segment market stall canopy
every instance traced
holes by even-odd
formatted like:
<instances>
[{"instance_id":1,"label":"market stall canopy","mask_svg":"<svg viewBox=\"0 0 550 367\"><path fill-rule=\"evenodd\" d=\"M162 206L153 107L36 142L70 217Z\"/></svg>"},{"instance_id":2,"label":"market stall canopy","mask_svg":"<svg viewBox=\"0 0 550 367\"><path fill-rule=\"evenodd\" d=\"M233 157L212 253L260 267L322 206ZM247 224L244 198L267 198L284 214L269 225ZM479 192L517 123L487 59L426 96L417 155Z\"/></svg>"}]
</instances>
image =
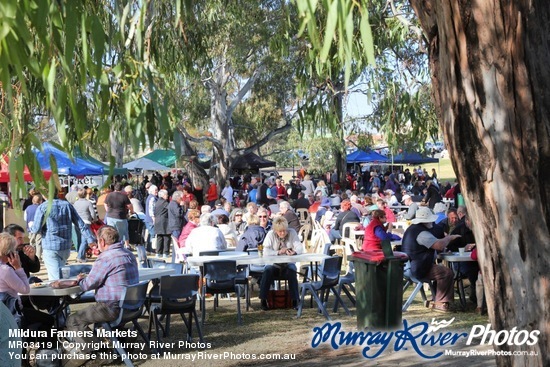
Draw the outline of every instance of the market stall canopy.
<instances>
[{"instance_id":1,"label":"market stall canopy","mask_svg":"<svg viewBox=\"0 0 550 367\"><path fill-rule=\"evenodd\" d=\"M356 150L355 152L351 153L346 156L347 163L366 163L375 162L386 163L390 162L387 157L377 153L370 149L366 151L360 150Z\"/></svg>"},{"instance_id":2,"label":"market stall canopy","mask_svg":"<svg viewBox=\"0 0 550 367\"><path fill-rule=\"evenodd\" d=\"M86 160L95 164L100 165L103 167L103 174L108 175L109 173L110 166L98 160L86 153L81 153L80 149L76 148L74 154L75 156ZM129 169L125 168L115 167L113 173L115 175L126 175Z\"/></svg>"},{"instance_id":3,"label":"market stall canopy","mask_svg":"<svg viewBox=\"0 0 550 367\"><path fill-rule=\"evenodd\" d=\"M169 170L170 168L162 165L156 162L146 158L142 157L138 159L127 163L122 166L129 170L133 170L140 169L144 171L160 171Z\"/></svg>"},{"instance_id":4,"label":"market stall canopy","mask_svg":"<svg viewBox=\"0 0 550 367\"><path fill-rule=\"evenodd\" d=\"M9 166L9 158L7 155L3 155L0 159L0 183L6 183L10 181ZM25 164L23 172L23 177L24 181L34 181L34 180L27 166ZM51 175L51 170L42 170L45 179L48 180Z\"/></svg>"},{"instance_id":5,"label":"market stall canopy","mask_svg":"<svg viewBox=\"0 0 550 367\"><path fill-rule=\"evenodd\" d=\"M256 169L276 166L276 162L264 159L253 153L248 153L237 158L234 162L232 166L233 169L241 170L244 169Z\"/></svg>"},{"instance_id":6,"label":"market stall canopy","mask_svg":"<svg viewBox=\"0 0 550 367\"><path fill-rule=\"evenodd\" d=\"M433 158L425 156L417 152L403 152L393 156L393 164L405 164L414 165L419 164L436 163L440 162L438 158Z\"/></svg>"},{"instance_id":7,"label":"market stall canopy","mask_svg":"<svg viewBox=\"0 0 550 367\"><path fill-rule=\"evenodd\" d=\"M175 151L170 149L157 149L146 155L142 157L148 159L167 167L173 167L177 159Z\"/></svg>"},{"instance_id":8,"label":"market stall canopy","mask_svg":"<svg viewBox=\"0 0 550 367\"><path fill-rule=\"evenodd\" d=\"M43 151L36 149L34 151L39 164L43 170L46 169L51 170L50 161L50 157L53 157L56 161L59 175L70 175L74 176L91 175L103 175L103 165L95 164L85 159L74 156L72 160L69 158L68 154L49 143L42 143Z\"/></svg>"}]
</instances>

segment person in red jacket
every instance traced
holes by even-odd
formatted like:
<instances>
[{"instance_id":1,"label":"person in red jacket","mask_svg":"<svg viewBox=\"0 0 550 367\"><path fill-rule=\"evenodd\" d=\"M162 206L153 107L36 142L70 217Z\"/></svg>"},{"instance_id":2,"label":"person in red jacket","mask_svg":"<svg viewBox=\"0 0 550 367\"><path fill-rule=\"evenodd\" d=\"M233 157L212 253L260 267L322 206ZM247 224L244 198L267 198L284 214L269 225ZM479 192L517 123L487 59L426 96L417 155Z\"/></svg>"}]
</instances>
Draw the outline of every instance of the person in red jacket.
<instances>
[{"instance_id":1,"label":"person in red jacket","mask_svg":"<svg viewBox=\"0 0 550 367\"><path fill-rule=\"evenodd\" d=\"M215 181L212 177L209 181L210 185L207 192L207 197L206 197L208 204L213 209L215 205L215 203L219 196L217 187Z\"/></svg>"},{"instance_id":2,"label":"person in red jacket","mask_svg":"<svg viewBox=\"0 0 550 367\"><path fill-rule=\"evenodd\" d=\"M394 241L401 240L401 237L391 233L391 222L386 229L384 226L387 220L385 211L379 209L372 212L372 218L369 224L365 229L362 251L382 250L381 244L382 240L387 240Z\"/></svg>"}]
</instances>

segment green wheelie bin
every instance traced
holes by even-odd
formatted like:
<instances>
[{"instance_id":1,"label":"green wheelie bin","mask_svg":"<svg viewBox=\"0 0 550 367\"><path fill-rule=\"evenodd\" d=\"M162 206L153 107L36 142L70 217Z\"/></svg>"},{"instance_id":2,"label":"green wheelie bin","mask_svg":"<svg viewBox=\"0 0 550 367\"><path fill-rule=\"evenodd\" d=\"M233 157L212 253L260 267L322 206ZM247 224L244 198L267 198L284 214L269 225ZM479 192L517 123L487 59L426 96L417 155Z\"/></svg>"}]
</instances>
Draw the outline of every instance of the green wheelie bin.
<instances>
[{"instance_id":1,"label":"green wheelie bin","mask_svg":"<svg viewBox=\"0 0 550 367\"><path fill-rule=\"evenodd\" d=\"M357 326L359 330L367 327L375 329L393 329L402 326L403 282L403 273L404 265L408 258L406 254L392 252L390 241L383 243L384 251L376 251L356 252L349 256L348 260L354 262L355 268L356 304Z\"/></svg>"}]
</instances>

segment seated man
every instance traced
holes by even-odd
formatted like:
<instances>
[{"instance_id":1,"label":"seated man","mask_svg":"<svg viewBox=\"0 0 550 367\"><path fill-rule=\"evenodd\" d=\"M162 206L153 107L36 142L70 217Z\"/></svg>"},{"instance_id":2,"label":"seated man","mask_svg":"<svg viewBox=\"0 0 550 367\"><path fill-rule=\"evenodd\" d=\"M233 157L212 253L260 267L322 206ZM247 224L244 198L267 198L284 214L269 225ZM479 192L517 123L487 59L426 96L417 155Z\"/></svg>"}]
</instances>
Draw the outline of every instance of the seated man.
<instances>
[{"instance_id":1,"label":"seated man","mask_svg":"<svg viewBox=\"0 0 550 367\"><path fill-rule=\"evenodd\" d=\"M413 201L411 196L407 194L402 197L402 202L404 205L409 207L407 211L405 212L404 217L405 220L413 220L419 207L417 203Z\"/></svg>"},{"instance_id":2,"label":"seated man","mask_svg":"<svg viewBox=\"0 0 550 367\"><path fill-rule=\"evenodd\" d=\"M279 208L280 210L279 215L283 217L287 220L289 227L293 229L298 233L301 227L300 219L292 209L289 203L285 201L281 201L279 204Z\"/></svg>"},{"instance_id":3,"label":"seated man","mask_svg":"<svg viewBox=\"0 0 550 367\"><path fill-rule=\"evenodd\" d=\"M138 266L135 255L124 247L124 242L120 240L119 234L113 226L104 226L99 229L97 236L99 249L101 252L88 275L79 275L76 280L66 280L56 281L51 284L51 288L64 288L79 285L83 291L96 289L96 303L70 315L66 321L67 330L76 331L87 331L89 326L95 323L110 322L116 320L120 312L119 302L125 287L139 282ZM75 338L76 341L88 346L93 342L100 342L97 338L93 336L89 337ZM81 350L88 353L92 350Z\"/></svg>"},{"instance_id":4,"label":"seated man","mask_svg":"<svg viewBox=\"0 0 550 367\"><path fill-rule=\"evenodd\" d=\"M40 271L40 259L36 255L36 251L34 247L29 245L24 245L24 229L20 226L16 224L10 224L4 228L3 232L11 235L16 238L17 244L16 249L18 252L22 267L28 279L31 273L36 273Z\"/></svg>"},{"instance_id":5,"label":"seated man","mask_svg":"<svg viewBox=\"0 0 550 367\"><path fill-rule=\"evenodd\" d=\"M457 235L461 235L458 239L451 241L447 247L449 251L455 252L459 251L459 248L464 248L468 251L475 246L476 241L472 230L473 226L468 214L464 215L464 222L460 222L453 230L450 234ZM454 268L464 276L468 278L471 285L476 284L478 278L479 266L477 262L460 262L453 264ZM470 299L473 303L477 303L476 294L473 285L470 288Z\"/></svg>"},{"instance_id":6,"label":"seated man","mask_svg":"<svg viewBox=\"0 0 550 367\"><path fill-rule=\"evenodd\" d=\"M442 228L444 232L448 234L452 233L455 228L459 223L459 219L456 208L450 208L447 213L447 215L445 219L444 219L437 224Z\"/></svg>"},{"instance_id":7,"label":"seated man","mask_svg":"<svg viewBox=\"0 0 550 367\"><path fill-rule=\"evenodd\" d=\"M303 208L304 209L308 209L310 206L311 205L309 201L305 196L303 192L299 192L298 194L298 198L295 200L293 205L295 210Z\"/></svg>"},{"instance_id":8,"label":"seated man","mask_svg":"<svg viewBox=\"0 0 550 367\"><path fill-rule=\"evenodd\" d=\"M260 218L256 215L251 215L248 220L248 225L244 233L243 233L238 241L236 248L236 251L246 251L252 249L257 249L258 245L263 243L266 235L266 232L264 228L260 226Z\"/></svg>"},{"instance_id":9,"label":"seated man","mask_svg":"<svg viewBox=\"0 0 550 367\"><path fill-rule=\"evenodd\" d=\"M449 235L445 236L438 226L434 227L433 223L437 218L428 207L420 207L416 213L415 219L412 220L412 225L405 231L402 242L402 251L408 254L410 261L410 268L412 276L423 282L436 281L436 288L435 301L432 305L432 309L441 312L450 312L449 303L453 301L454 292L453 289L454 273L450 268L435 264L436 251L443 251L451 240L461 237L457 235Z\"/></svg>"},{"instance_id":10,"label":"seated man","mask_svg":"<svg viewBox=\"0 0 550 367\"><path fill-rule=\"evenodd\" d=\"M295 255L303 253L303 249L302 244L295 230L288 228L288 223L284 217L278 216L273 220L272 229L266 236L263 245L264 256L289 255ZM274 279L287 279L291 298L295 308L299 299L297 273L297 269L294 263L276 264L266 266L261 280L260 291L261 306L263 310L268 310L267 300L267 296Z\"/></svg>"}]
</instances>

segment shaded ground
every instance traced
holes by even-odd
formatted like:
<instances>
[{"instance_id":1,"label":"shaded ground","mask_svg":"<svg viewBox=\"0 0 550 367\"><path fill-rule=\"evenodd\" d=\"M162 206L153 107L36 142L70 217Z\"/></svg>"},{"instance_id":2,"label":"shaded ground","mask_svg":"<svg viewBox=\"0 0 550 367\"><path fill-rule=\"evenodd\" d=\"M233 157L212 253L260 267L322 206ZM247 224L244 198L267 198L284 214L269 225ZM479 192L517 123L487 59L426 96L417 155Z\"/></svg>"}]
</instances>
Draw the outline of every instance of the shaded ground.
<instances>
[{"instance_id":1,"label":"shaded ground","mask_svg":"<svg viewBox=\"0 0 550 367\"><path fill-rule=\"evenodd\" d=\"M324 343L315 349L311 346L314 328L323 326L327 321L315 309L305 308L302 317L297 319L295 310L274 310L266 312L260 309L256 285L252 300L252 308L248 312L243 309L243 325L239 326L236 319L236 302L234 298L220 300L220 307L214 312L212 299L207 299L207 316L203 331L206 343L210 343L211 347L206 349L170 348L164 351L173 353L172 359L152 359L151 350L135 351L149 355L147 360L133 360L136 366L147 367L160 366L167 367L189 365L222 367L237 366L304 366L321 365L344 366L425 366L428 360L421 357L409 346L398 351L393 350L393 343L378 358L367 360L362 355L362 347L343 346L336 350ZM472 312L458 312L448 315L443 315L427 309L417 299L403 316L409 324L419 322L432 322L432 318L438 320L455 318L451 327L440 332L469 332L473 324L488 324L487 316L479 316ZM493 356L452 357L444 355L433 361L439 366L454 366L466 363L470 366L496 366ZM343 330L352 332L356 331L355 308L346 300L352 312L352 317L346 315L341 308L339 314L331 314L334 322L341 322ZM464 338L455 345L448 347L421 347L424 353L432 355L447 349L467 351L471 349L482 351L490 349L476 345L466 347ZM172 318L171 335L162 340L176 343L185 340L185 327L179 316ZM258 359L270 353L295 355L294 359L290 360ZM140 323L147 333L148 317L144 316ZM256 355L256 359L246 359L243 354ZM192 342L199 342L195 329ZM74 305L70 307L75 310L86 305ZM111 365L122 366L122 361ZM152 339L156 337L153 330Z\"/></svg>"}]
</instances>

